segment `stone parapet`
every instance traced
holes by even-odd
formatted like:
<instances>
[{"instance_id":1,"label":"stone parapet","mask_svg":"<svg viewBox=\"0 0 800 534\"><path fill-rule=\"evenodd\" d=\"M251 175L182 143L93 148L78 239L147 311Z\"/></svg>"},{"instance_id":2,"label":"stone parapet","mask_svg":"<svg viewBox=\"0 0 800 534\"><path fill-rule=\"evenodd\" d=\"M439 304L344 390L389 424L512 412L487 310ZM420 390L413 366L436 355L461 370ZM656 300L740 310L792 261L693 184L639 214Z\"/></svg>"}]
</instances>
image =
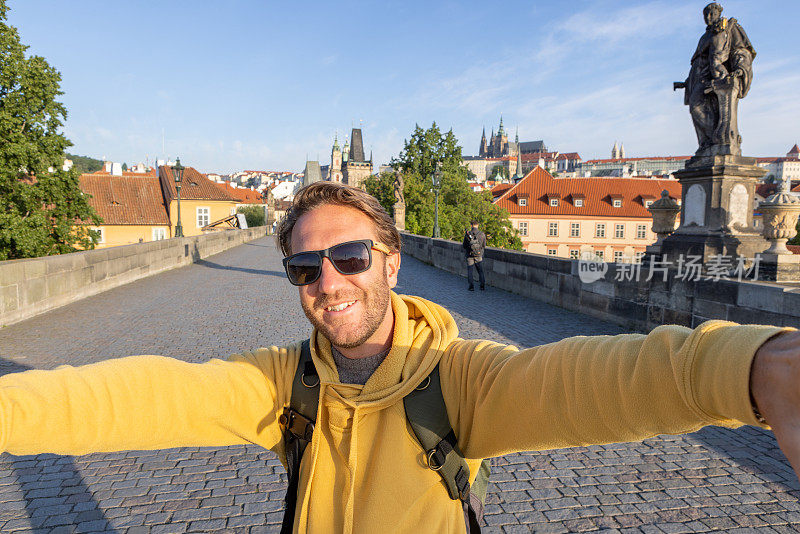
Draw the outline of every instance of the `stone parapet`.
<instances>
[{"instance_id":1,"label":"stone parapet","mask_svg":"<svg viewBox=\"0 0 800 534\"><path fill-rule=\"evenodd\" d=\"M692 327L712 318L743 323L800 327L800 285L748 280L710 279L704 275L696 280L680 277L675 269L666 269L666 276L659 270L648 281L649 265L641 265L640 276L619 280L617 265L608 262L606 271L598 273L595 281L585 283L579 273L580 261L487 247L484 257L484 268L488 285L617 323L629 329L646 332L662 324L679 324ZM466 276L466 263L461 243L402 233L403 252L443 270Z\"/></svg>"},{"instance_id":2,"label":"stone parapet","mask_svg":"<svg viewBox=\"0 0 800 534\"><path fill-rule=\"evenodd\" d=\"M0 327L20 321L46 311L159 272L186 265L264 235L265 227L215 232L197 236L162 240L45 257L0 262Z\"/></svg>"}]
</instances>

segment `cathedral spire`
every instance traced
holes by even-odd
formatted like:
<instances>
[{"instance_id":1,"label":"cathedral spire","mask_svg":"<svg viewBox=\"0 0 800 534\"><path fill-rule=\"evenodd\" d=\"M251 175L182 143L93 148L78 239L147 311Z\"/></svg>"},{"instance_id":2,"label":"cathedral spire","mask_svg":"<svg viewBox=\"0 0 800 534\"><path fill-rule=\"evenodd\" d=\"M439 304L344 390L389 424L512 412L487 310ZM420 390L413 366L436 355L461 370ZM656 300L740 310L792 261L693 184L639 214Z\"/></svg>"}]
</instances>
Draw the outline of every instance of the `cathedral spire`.
<instances>
[{"instance_id":1,"label":"cathedral spire","mask_svg":"<svg viewBox=\"0 0 800 534\"><path fill-rule=\"evenodd\" d=\"M502 136L505 132L504 131L502 113L500 116L500 122L499 126L498 135Z\"/></svg>"}]
</instances>

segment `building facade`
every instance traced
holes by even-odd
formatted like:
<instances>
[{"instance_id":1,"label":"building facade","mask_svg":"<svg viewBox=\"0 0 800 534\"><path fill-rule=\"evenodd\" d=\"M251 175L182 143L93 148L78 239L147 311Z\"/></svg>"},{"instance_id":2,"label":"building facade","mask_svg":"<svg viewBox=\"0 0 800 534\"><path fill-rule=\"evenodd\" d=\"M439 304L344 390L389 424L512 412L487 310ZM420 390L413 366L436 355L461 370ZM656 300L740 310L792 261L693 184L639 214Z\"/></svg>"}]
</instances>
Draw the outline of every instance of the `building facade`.
<instances>
[{"instance_id":1,"label":"building facade","mask_svg":"<svg viewBox=\"0 0 800 534\"><path fill-rule=\"evenodd\" d=\"M362 188L363 183L373 172L372 153L369 160L366 159L363 144L362 132L360 128L352 128L350 140L345 142L343 150L339 150L337 134L331 152L331 163L324 176L325 180L343 183L355 187Z\"/></svg>"},{"instance_id":2,"label":"building facade","mask_svg":"<svg viewBox=\"0 0 800 534\"><path fill-rule=\"evenodd\" d=\"M503 192L494 202L508 211L514 228L518 230L525 250L529 252L567 258L580 258L588 254L613 262L638 262L648 246L657 238L652 231L652 216L646 209L661 196L661 190L667 190L671 198L681 201L681 186L677 180L618 178L556 178L540 167L536 167L521 180Z\"/></svg>"}]
</instances>

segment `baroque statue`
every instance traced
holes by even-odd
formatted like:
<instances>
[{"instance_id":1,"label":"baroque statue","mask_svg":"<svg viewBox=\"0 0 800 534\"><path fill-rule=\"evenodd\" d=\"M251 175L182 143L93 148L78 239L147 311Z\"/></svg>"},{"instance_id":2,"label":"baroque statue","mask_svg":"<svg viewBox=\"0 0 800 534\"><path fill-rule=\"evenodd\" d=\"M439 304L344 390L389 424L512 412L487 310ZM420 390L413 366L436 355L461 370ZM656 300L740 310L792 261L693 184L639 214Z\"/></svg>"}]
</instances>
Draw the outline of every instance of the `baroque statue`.
<instances>
[{"instance_id":1,"label":"baroque statue","mask_svg":"<svg viewBox=\"0 0 800 534\"><path fill-rule=\"evenodd\" d=\"M695 156L741 155L741 139L737 125L738 101L747 95L752 81L752 63L756 53L744 30L734 18L727 19L721 16L723 7L714 1L702 10L707 27L692 57L690 71L686 81L673 83L673 89L685 89L684 104L688 105L697 135L699 146Z\"/></svg>"},{"instance_id":2,"label":"baroque statue","mask_svg":"<svg viewBox=\"0 0 800 534\"><path fill-rule=\"evenodd\" d=\"M394 187L394 191L395 203L400 203L405 204L404 199L404 195L403 191L404 185L404 180L401 172L399 170L395 172L395 178L393 183Z\"/></svg>"}]
</instances>

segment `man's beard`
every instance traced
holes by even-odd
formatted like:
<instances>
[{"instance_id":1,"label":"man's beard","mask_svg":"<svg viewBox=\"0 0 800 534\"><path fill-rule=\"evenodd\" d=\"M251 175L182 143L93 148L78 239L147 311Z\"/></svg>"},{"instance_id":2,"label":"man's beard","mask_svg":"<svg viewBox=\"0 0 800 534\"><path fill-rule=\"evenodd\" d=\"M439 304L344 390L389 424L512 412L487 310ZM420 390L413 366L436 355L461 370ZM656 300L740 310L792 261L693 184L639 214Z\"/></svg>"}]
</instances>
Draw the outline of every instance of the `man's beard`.
<instances>
[{"instance_id":1,"label":"man's beard","mask_svg":"<svg viewBox=\"0 0 800 534\"><path fill-rule=\"evenodd\" d=\"M336 347L347 348L355 348L366 342L377 330L380 326L388 309L390 298L390 288L385 275L377 278L367 291L356 289L331 295L323 295L310 305L301 301L304 313L312 324L316 328ZM357 300L364 306L364 315L360 323L354 326L354 330L337 335L332 329L331 325L326 324L314 315L314 310L323 310L328 306L339 302Z\"/></svg>"}]
</instances>

